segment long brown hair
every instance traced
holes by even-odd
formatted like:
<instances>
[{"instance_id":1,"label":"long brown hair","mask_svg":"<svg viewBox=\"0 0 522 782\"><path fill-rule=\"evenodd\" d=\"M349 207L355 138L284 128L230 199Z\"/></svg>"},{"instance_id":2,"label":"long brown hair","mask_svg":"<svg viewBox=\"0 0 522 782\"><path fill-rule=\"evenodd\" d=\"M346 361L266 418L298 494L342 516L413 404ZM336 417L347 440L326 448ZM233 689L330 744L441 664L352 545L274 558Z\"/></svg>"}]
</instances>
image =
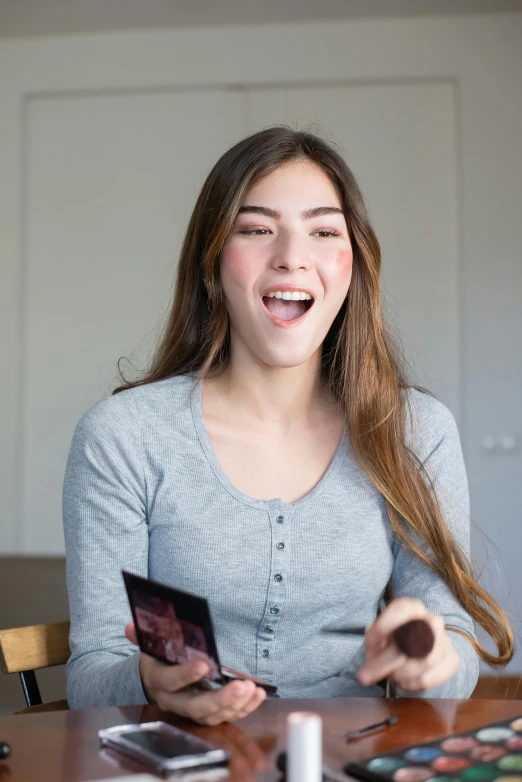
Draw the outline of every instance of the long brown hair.
<instances>
[{"instance_id":1,"label":"long brown hair","mask_svg":"<svg viewBox=\"0 0 522 782\"><path fill-rule=\"evenodd\" d=\"M487 664L503 667L513 656L513 634L503 610L473 577L471 565L447 527L428 476L420 461L404 442L408 410L407 395L402 392L412 385L406 380L405 366L383 323L379 277L381 262L380 248L356 180L340 154L318 135L277 125L251 135L237 143L218 160L205 181L188 224L181 251L172 308L149 369L141 380L124 382L111 393L187 373L194 373L197 381L226 370L230 354L229 324L220 277L220 256L244 196L253 184L280 166L296 160L308 160L320 167L336 187L343 207L353 251L353 269L349 292L325 339L322 352L322 378L332 397L344 407L347 429L360 464L385 501L392 529L399 542L407 546L440 577L470 616L493 638L499 653L494 656L479 643L457 628L451 628L466 637ZM414 540L418 535L433 553L432 560Z\"/></svg>"}]
</instances>

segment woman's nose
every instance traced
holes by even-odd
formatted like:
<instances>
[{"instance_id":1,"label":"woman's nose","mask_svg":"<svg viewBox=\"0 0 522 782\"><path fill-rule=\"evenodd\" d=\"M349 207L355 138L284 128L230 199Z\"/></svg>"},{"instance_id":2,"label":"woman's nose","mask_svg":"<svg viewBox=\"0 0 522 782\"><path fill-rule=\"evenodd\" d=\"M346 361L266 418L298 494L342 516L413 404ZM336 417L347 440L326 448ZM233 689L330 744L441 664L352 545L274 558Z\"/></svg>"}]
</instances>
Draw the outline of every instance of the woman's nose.
<instances>
[{"instance_id":1,"label":"woman's nose","mask_svg":"<svg viewBox=\"0 0 522 782\"><path fill-rule=\"evenodd\" d=\"M310 249L306 247L306 243L299 237L295 236L281 237L275 249L272 259L272 263L275 268L286 268L290 271L302 268L309 268L311 263L310 256Z\"/></svg>"}]
</instances>

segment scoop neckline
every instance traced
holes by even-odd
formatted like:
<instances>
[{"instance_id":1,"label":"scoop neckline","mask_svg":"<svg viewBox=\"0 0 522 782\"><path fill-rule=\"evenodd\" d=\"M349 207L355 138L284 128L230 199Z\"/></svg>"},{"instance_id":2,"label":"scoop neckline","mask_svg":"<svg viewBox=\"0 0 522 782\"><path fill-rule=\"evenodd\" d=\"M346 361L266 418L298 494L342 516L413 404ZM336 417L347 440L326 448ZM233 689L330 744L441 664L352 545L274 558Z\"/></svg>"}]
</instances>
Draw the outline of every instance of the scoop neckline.
<instances>
[{"instance_id":1,"label":"scoop neckline","mask_svg":"<svg viewBox=\"0 0 522 782\"><path fill-rule=\"evenodd\" d=\"M200 443L207 459L216 476L224 488L239 501L252 507L261 508L279 508L289 510L299 508L309 502L322 492L330 481L342 453L347 433L344 431L339 442L335 453L330 463L322 477L314 487L304 496L292 503L284 503L281 497L275 497L267 500L254 498L240 491L230 480L223 469L215 453L205 424L202 407L202 381L198 380L190 396L190 402L193 420Z\"/></svg>"}]
</instances>

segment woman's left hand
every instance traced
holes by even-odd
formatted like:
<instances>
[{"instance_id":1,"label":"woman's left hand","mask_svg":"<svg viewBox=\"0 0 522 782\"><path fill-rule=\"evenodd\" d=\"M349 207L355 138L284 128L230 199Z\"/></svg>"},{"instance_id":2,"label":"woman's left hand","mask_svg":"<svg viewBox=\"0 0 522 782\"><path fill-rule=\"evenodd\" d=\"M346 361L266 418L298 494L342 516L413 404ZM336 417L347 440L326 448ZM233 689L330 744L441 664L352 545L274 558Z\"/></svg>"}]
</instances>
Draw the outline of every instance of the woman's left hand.
<instances>
[{"instance_id":1,"label":"woman's left hand","mask_svg":"<svg viewBox=\"0 0 522 782\"><path fill-rule=\"evenodd\" d=\"M375 622L366 629L365 642L367 653L366 660L356 676L361 684L368 685L389 677L403 690L417 692L437 686L452 677L458 669L460 658L445 628L444 620L441 615L431 614L420 600L405 597L392 600ZM428 656L423 659L409 658L398 650L393 638L393 632L401 625L413 619L424 619L431 625L435 638L434 647Z\"/></svg>"}]
</instances>

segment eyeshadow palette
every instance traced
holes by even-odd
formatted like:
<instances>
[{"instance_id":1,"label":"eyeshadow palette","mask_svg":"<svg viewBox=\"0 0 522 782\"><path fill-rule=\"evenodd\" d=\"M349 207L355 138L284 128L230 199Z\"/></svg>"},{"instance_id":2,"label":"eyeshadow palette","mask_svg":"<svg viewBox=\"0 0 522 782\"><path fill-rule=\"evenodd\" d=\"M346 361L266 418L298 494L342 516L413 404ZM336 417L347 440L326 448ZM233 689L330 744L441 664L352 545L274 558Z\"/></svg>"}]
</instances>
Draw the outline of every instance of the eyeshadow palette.
<instances>
[{"instance_id":1,"label":"eyeshadow palette","mask_svg":"<svg viewBox=\"0 0 522 782\"><path fill-rule=\"evenodd\" d=\"M168 664L182 664L194 659L203 659L209 666L210 672L199 684L212 687L211 682L225 684L234 679L254 681L256 685L264 689L272 697L278 697L276 685L268 683L258 678L231 668L220 663L208 601L204 598L122 570L122 574L134 622L139 647L144 653Z\"/></svg>"},{"instance_id":2,"label":"eyeshadow palette","mask_svg":"<svg viewBox=\"0 0 522 782\"><path fill-rule=\"evenodd\" d=\"M373 782L472 782L522 782L522 715L497 722L460 734L453 734L433 741L412 746L356 762L348 763L344 769L345 773Z\"/></svg>"}]
</instances>

